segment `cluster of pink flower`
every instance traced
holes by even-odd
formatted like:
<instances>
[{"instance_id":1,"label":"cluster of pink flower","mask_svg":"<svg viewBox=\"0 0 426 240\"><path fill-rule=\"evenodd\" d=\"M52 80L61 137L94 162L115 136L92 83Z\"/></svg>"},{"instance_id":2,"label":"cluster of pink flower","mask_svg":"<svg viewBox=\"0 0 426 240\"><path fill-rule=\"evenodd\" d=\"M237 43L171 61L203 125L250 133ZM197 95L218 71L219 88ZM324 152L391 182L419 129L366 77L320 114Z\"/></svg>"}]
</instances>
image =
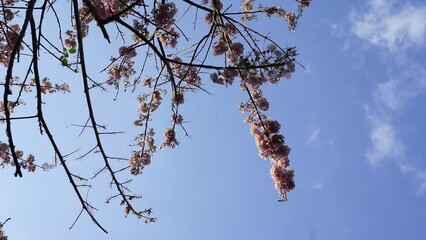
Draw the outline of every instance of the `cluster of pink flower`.
<instances>
[{"instance_id":1,"label":"cluster of pink flower","mask_svg":"<svg viewBox=\"0 0 426 240\"><path fill-rule=\"evenodd\" d=\"M92 1L95 7L96 7L96 11L100 18L103 19L107 19L107 18L112 16L116 13L123 9L123 7L126 5L122 4L128 1L118 0L94 0L96 1Z\"/></svg>"},{"instance_id":2,"label":"cluster of pink flower","mask_svg":"<svg viewBox=\"0 0 426 240\"><path fill-rule=\"evenodd\" d=\"M182 61L180 58L176 57L177 58L174 58L173 68L175 75L175 76L184 81L189 85L196 86L200 86L201 84L201 78L198 73L199 70L197 68L190 66L184 66L178 63Z\"/></svg>"},{"instance_id":3,"label":"cluster of pink flower","mask_svg":"<svg viewBox=\"0 0 426 240\"><path fill-rule=\"evenodd\" d=\"M119 48L120 59L116 59L114 58L111 60L116 61L120 60L120 62L115 64L108 68L108 73L109 76L106 82L110 85L114 85L117 89L119 86L121 78L124 80L125 88L131 85L130 81L130 77L135 74L133 57L134 58L138 55L134 47L129 47L123 46Z\"/></svg>"},{"instance_id":4,"label":"cluster of pink flower","mask_svg":"<svg viewBox=\"0 0 426 240\"><path fill-rule=\"evenodd\" d=\"M68 30L66 32L65 30L65 35L66 33L67 37L64 41L64 44L67 48L72 49L76 49L77 44L76 41L76 33L74 31Z\"/></svg>"},{"instance_id":5,"label":"cluster of pink flower","mask_svg":"<svg viewBox=\"0 0 426 240\"><path fill-rule=\"evenodd\" d=\"M145 20L140 20L134 19L133 22L133 28L140 34L145 37L149 36L148 25ZM140 44L143 43L142 39L138 36L135 34L133 34L132 39L136 44Z\"/></svg>"},{"instance_id":6,"label":"cluster of pink flower","mask_svg":"<svg viewBox=\"0 0 426 240\"><path fill-rule=\"evenodd\" d=\"M9 101L8 100L7 105L9 112L13 112L16 106L22 103L23 102ZM0 113L1 111L4 115L5 108L4 110L4 105L3 101L0 101Z\"/></svg>"},{"instance_id":7,"label":"cluster of pink flower","mask_svg":"<svg viewBox=\"0 0 426 240\"><path fill-rule=\"evenodd\" d=\"M160 3L162 4L158 4L157 8L155 8L153 12L154 20L155 23L158 28L167 29L171 27L175 22L174 18L177 12L177 9L174 3Z\"/></svg>"},{"instance_id":8,"label":"cluster of pink flower","mask_svg":"<svg viewBox=\"0 0 426 240\"><path fill-rule=\"evenodd\" d=\"M8 66L9 62L10 55L12 52L12 50L18 40L18 37L20 33L20 29L19 25L15 24L10 24L12 25L4 26L4 31L0 31L0 64L6 67ZM22 50L22 45L21 48Z\"/></svg>"},{"instance_id":9,"label":"cluster of pink flower","mask_svg":"<svg viewBox=\"0 0 426 240\"><path fill-rule=\"evenodd\" d=\"M139 106L139 114L138 119L133 123L137 126L144 126L146 121L151 119L150 118L150 114L158 109L162 102L162 99L160 90L155 89L152 93L148 94L142 94L138 96Z\"/></svg>"},{"instance_id":10,"label":"cluster of pink flower","mask_svg":"<svg viewBox=\"0 0 426 240\"><path fill-rule=\"evenodd\" d=\"M225 54L227 60L231 65L231 67L220 70L216 73L212 73L210 77L214 83L223 84L232 84L235 77L240 77L242 88L250 93L251 97L251 102L241 105L241 111L250 113L246 120L251 126L251 132L255 139L261 157L265 159L270 158L272 162L271 175L273 181L278 192L285 198L287 192L293 189L295 186L293 178L294 174L292 170L288 168L289 164L288 156L290 152L290 148L285 143L284 136L279 133L280 125L277 121L268 118L260 111L267 111L269 108L269 102L264 98L260 88L265 82L276 83L283 77L289 78L295 70L295 60L296 52L294 48L280 49L275 45L271 45L265 50L261 51L252 48L252 53L243 57L244 49L244 44L237 42L232 44L232 39L239 30L233 25L223 24L223 19L207 14L206 21L210 24L218 24L225 27L219 27L220 31L218 40L213 46L213 55L217 56ZM247 8L250 8L252 2L246 0Z\"/></svg>"},{"instance_id":11,"label":"cluster of pink flower","mask_svg":"<svg viewBox=\"0 0 426 240\"><path fill-rule=\"evenodd\" d=\"M58 92L66 93L70 92L70 88L68 84L65 83L61 84L56 84L58 83L52 84L52 82L46 76L41 82L41 93L46 94L50 94ZM30 82L30 86L31 88L27 88L28 93L31 89L36 86L35 81L33 78Z\"/></svg>"},{"instance_id":12,"label":"cluster of pink flower","mask_svg":"<svg viewBox=\"0 0 426 240\"><path fill-rule=\"evenodd\" d=\"M136 175L140 174L144 167L150 164L151 160L151 155L147 154L141 154L141 152L133 151L131 157L129 161L130 170L131 174Z\"/></svg>"},{"instance_id":13,"label":"cluster of pink flower","mask_svg":"<svg viewBox=\"0 0 426 240\"><path fill-rule=\"evenodd\" d=\"M173 94L172 99L172 103L176 105L177 106L183 104L184 104L184 99L185 101L184 95L184 91L182 90L178 92L175 91Z\"/></svg>"},{"instance_id":14,"label":"cluster of pink flower","mask_svg":"<svg viewBox=\"0 0 426 240\"><path fill-rule=\"evenodd\" d=\"M215 55L216 56L225 54L228 50L228 45L225 41L223 37L220 37L218 41L213 45L213 55Z\"/></svg>"},{"instance_id":15,"label":"cluster of pink flower","mask_svg":"<svg viewBox=\"0 0 426 240\"><path fill-rule=\"evenodd\" d=\"M134 3L140 3L144 0L92 0L91 3L94 9L96 15L102 20L104 20L117 14L124 10L129 4ZM87 5L83 4L79 9L79 16L81 25L81 29L84 37L88 35L89 25L95 18ZM121 17L125 15L127 13L122 13Z\"/></svg>"},{"instance_id":16,"label":"cluster of pink flower","mask_svg":"<svg viewBox=\"0 0 426 240\"><path fill-rule=\"evenodd\" d=\"M175 16L177 12L177 9L174 3L160 3L153 11L153 20L156 26L156 27L160 29L156 33L156 35L163 44L167 47L169 46L173 48L177 45L177 40L180 35L173 26L175 22Z\"/></svg>"},{"instance_id":17,"label":"cluster of pink flower","mask_svg":"<svg viewBox=\"0 0 426 240\"><path fill-rule=\"evenodd\" d=\"M242 18L243 21L249 21L255 18L256 16L253 12L253 10L254 0L244 0L242 3L241 7L242 9L245 13Z\"/></svg>"},{"instance_id":18,"label":"cluster of pink flower","mask_svg":"<svg viewBox=\"0 0 426 240\"><path fill-rule=\"evenodd\" d=\"M237 64L240 58L243 54L244 50L244 46L242 43L238 42L231 44L229 48L229 51L226 52L226 57L228 61L232 64Z\"/></svg>"},{"instance_id":19,"label":"cluster of pink flower","mask_svg":"<svg viewBox=\"0 0 426 240\"><path fill-rule=\"evenodd\" d=\"M23 157L23 153L21 150L17 150L16 153L17 158L20 160L19 164L23 169L27 169L29 173L30 172L34 172L36 170L35 159L33 155L29 154L25 160ZM0 167L4 167L7 165L15 166L14 162L12 161L11 160L11 155L9 145L0 141L0 159L3 161L0 163Z\"/></svg>"},{"instance_id":20,"label":"cluster of pink flower","mask_svg":"<svg viewBox=\"0 0 426 240\"><path fill-rule=\"evenodd\" d=\"M14 6L15 3L19 1L20 0L5 0L1 2L6 6Z\"/></svg>"},{"instance_id":21,"label":"cluster of pink flower","mask_svg":"<svg viewBox=\"0 0 426 240\"><path fill-rule=\"evenodd\" d=\"M160 146L160 149L167 147L174 148L179 145L179 141L176 138L176 134L174 129L172 128L167 128L164 133L165 139Z\"/></svg>"},{"instance_id":22,"label":"cluster of pink flower","mask_svg":"<svg viewBox=\"0 0 426 240\"><path fill-rule=\"evenodd\" d=\"M2 229L0 229L0 240L8 240L8 237L7 237Z\"/></svg>"},{"instance_id":23,"label":"cluster of pink flower","mask_svg":"<svg viewBox=\"0 0 426 240\"><path fill-rule=\"evenodd\" d=\"M214 73L210 74L210 77L213 82L219 84L224 85L222 84L229 85L227 84L232 85L232 84L234 80L238 75L238 70L231 68L226 68L221 71L218 71L218 73Z\"/></svg>"},{"instance_id":24,"label":"cluster of pink flower","mask_svg":"<svg viewBox=\"0 0 426 240\"><path fill-rule=\"evenodd\" d=\"M297 4L298 2L299 8L305 8L309 7L312 1L313 0L296 0Z\"/></svg>"},{"instance_id":25,"label":"cluster of pink flower","mask_svg":"<svg viewBox=\"0 0 426 240\"><path fill-rule=\"evenodd\" d=\"M143 173L141 172L143 168L151 163L151 158L153 153L155 153L156 149L154 138L155 133L153 129L151 127L145 134L141 134L136 137L135 140L140 148L142 150L138 151L133 151L131 157L129 161L130 170L131 174L135 175Z\"/></svg>"},{"instance_id":26,"label":"cluster of pink flower","mask_svg":"<svg viewBox=\"0 0 426 240\"><path fill-rule=\"evenodd\" d=\"M9 164L10 162L10 156L9 149L9 145L0 141L0 157L2 160L2 164L1 162L0 166L4 167L4 166Z\"/></svg>"},{"instance_id":27,"label":"cluster of pink flower","mask_svg":"<svg viewBox=\"0 0 426 240\"><path fill-rule=\"evenodd\" d=\"M296 1L298 5L298 12L297 16L294 12L286 11L282 8L278 6L272 6L268 7L262 6L261 5L260 10L264 13L269 17L273 15L277 15L284 18L287 21L290 31L295 31L297 23L297 20L301 17L303 10L309 6L312 0L296 0Z\"/></svg>"},{"instance_id":28,"label":"cluster of pink flower","mask_svg":"<svg viewBox=\"0 0 426 240\"><path fill-rule=\"evenodd\" d=\"M179 125L183 123L183 116L179 114L173 113L172 116L171 121L173 125L179 124L177 125Z\"/></svg>"},{"instance_id":29,"label":"cluster of pink flower","mask_svg":"<svg viewBox=\"0 0 426 240\"><path fill-rule=\"evenodd\" d=\"M164 45L166 47L172 47L172 48L176 47L177 43L177 39L178 39L180 35L179 33L175 31L175 28L171 27L166 31L157 31L156 35L159 39Z\"/></svg>"},{"instance_id":30,"label":"cluster of pink flower","mask_svg":"<svg viewBox=\"0 0 426 240\"><path fill-rule=\"evenodd\" d=\"M15 152L17 153L18 158L20 158L21 160L19 164L23 169L27 169L29 173L30 172L34 172L36 168L36 166L34 162L35 160L34 156L31 154L28 155L26 159L23 159L22 157L24 152L20 151ZM13 165L13 161L11 164Z\"/></svg>"},{"instance_id":31,"label":"cluster of pink flower","mask_svg":"<svg viewBox=\"0 0 426 240\"><path fill-rule=\"evenodd\" d=\"M278 49L276 45L269 45L266 50L260 51L254 51L254 57L250 56L242 58L239 64L241 66L246 66L247 70L240 71L241 77L245 83L249 86L253 88L261 86L265 82L272 84L278 83L281 78L290 78L292 73L295 71L295 57L297 54L295 48ZM259 67L256 69L252 68L250 69L251 66L264 66L263 68ZM262 56L263 60L259 60L259 56Z\"/></svg>"},{"instance_id":32,"label":"cluster of pink flower","mask_svg":"<svg viewBox=\"0 0 426 240\"><path fill-rule=\"evenodd\" d=\"M0 240L8 240L8 238L2 228L4 227L1 225L0 226Z\"/></svg>"},{"instance_id":33,"label":"cluster of pink flower","mask_svg":"<svg viewBox=\"0 0 426 240\"><path fill-rule=\"evenodd\" d=\"M251 89L251 94L253 101L240 105L240 111L249 114L244 121L249 123L251 127L251 134L255 137L255 141L259 152L259 156L265 159L271 158L272 165L270 174L277 190L285 198L286 193L293 189L295 186L293 178L294 174L292 170L288 168L289 164L289 160L288 156L290 152L290 148L285 144L284 137L279 131L281 127L278 121L268 118L260 112L260 110L265 111L269 109L269 104L263 96L261 89L257 88Z\"/></svg>"},{"instance_id":34,"label":"cluster of pink flower","mask_svg":"<svg viewBox=\"0 0 426 240\"><path fill-rule=\"evenodd\" d=\"M140 147L140 151L133 151L131 157L129 161L130 170L131 174L135 175L140 174L142 170L145 166L150 164L152 154L155 153L156 149L154 138L155 132L151 127L148 131L147 124L151 117L151 113L157 110L161 104L162 100L161 94L160 90L154 89L151 94L143 94L138 96L138 100L140 104L139 110L139 114L138 119L133 123L137 126L145 126L145 133L138 135L135 139L136 145Z\"/></svg>"},{"instance_id":35,"label":"cluster of pink flower","mask_svg":"<svg viewBox=\"0 0 426 240\"><path fill-rule=\"evenodd\" d=\"M282 167L274 164L271 168L270 173L270 175L275 185L275 187L283 198L285 199L286 197L287 192L291 191L295 187L294 180L294 170Z\"/></svg>"}]
</instances>

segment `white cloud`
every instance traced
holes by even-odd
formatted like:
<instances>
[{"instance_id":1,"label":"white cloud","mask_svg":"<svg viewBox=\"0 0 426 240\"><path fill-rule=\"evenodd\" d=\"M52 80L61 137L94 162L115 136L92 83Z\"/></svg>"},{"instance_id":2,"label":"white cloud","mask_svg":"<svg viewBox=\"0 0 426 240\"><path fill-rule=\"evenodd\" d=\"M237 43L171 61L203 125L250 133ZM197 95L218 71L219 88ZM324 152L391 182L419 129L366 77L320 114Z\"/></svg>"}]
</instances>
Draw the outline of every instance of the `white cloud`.
<instances>
[{"instance_id":1,"label":"white cloud","mask_svg":"<svg viewBox=\"0 0 426 240\"><path fill-rule=\"evenodd\" d=\"M398 166L403 174L411 176L419 182L418 194L426 193L426 171L412 167L410 159L406 157L404 143L400 136L401 129L397 128L394 122L398 122L398 117L405 113L406 107L416 102L416 98L426 92L426 66L421 53L412 51L423 47L426 43L426 4L415 6L408 1L388 0L368 0L365 11L353 10L350 15L351 33L368 44L363 46L372 46L382 50L384 64L389 67L385 69L374 69L386 74L381 82L375 85L372 92L373 103L366 107L366 115L370 131L369 136L371 143L365 155L371 165L375 166L386 161Z\"/></svg>"},{"instance_id":2,"label":"white cloud","mask_svg":"<svg viewBox=\"0 0 426 240\"><path fill-rule=\"evenodd\" d=\"M357 12L353 11L350 16L350 19L352 23L352 33L356 35L358 38L366 40L373 44L387 49L391 51L396 51L402 49L406 49L415 46L422 46L426 38L426 6L415 6L409 3L397 5L391 0L370 0L368 10L363 12Z\"/></svg>"},{"instance_id":3,"label":"white cloud","mask_svg":"<svg viewBox=\"0 0 426 240\"><path fill-rule=\"evenodd\" d=\"M426 69L421 65L417 63L411 63L409 67L405 67L403 71L397 74L393 74L389 80L385 82L378 84L374 96L375 100L379 102L379 105L386 107L391 110L396 111L401 109L412 99L425 92L426 88Z\"/></svg>"},{"instance_id":4,"label":"white cloud","mask_svg":"<svg viewBox=\"0 0 426 240\"><path fill-rule=\"evenodd\" d=\"M377 85L377 93L376 97L378 101L381 101L384 105L393 110L396 110L401 108L403 104L403 100L401 95L398 92L398 88L399 82L395 80L391 80Z\"/></svg>"},{"instance_id":5,"label":"white cloud","mask_svg":"<svg viewBox=\"0 0 426 240\"><path fill-rule=\"evenodd\" d=\"M404 154L404 149L402 144L397 137L395 129L392 125L384 120L377 117L368 112L370 111L366 108L368 120L371 126L370 138L372 145L366 154L367 159L369 160L370 164L374 166L387 159L399 159L403 158Z\"/></svg>"},{"instance_id":6,"label":"white cloud","mask_svg":"<svg viewBox=\"0 0 426 240\"><path fill-rule=\"evenodd\" d=\"M401 170L404 174L409 174L415 177L415 179L419 182L419 186L417 192L417 194L421 195L422 194L426 191L426 171L420 170L410 165L405 164L401 164L399 165Z\"/></svg>"},{"instance_id":7,"label":"white cloud","mask_svg":"<svg viewBox=\"0 0 426 240\"><path fill-rule=\"evenodd\" d=\"M320 131L319 129L315 129L309 136L307 140L305 142L306 145L310 145L315 143L319 143L320 142L320 138L319 137Z\"/></svg>"},{"instance_id":8,"label":"white cloud","mask_svg":"<svg viewBox=\"0 0 426 240\"><path fill-rule=\"evenodd\" d=\"M314 182L313 184L313 188L318 189L319 190L323 188L323 183L319 182Z\"/></svg>"}]
</instances>

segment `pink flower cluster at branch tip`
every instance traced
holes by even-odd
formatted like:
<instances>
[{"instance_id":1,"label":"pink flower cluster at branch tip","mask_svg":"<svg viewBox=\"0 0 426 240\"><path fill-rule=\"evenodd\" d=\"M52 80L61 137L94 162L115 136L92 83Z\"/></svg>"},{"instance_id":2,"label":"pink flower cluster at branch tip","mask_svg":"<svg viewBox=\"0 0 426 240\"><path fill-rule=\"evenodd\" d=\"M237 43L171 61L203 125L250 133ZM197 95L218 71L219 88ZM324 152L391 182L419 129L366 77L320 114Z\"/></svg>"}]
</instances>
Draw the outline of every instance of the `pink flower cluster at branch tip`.
<instances>
[{"instance_id":1,"label":"pink flower cluster at branch tip","mask_svg":"<svg viewBox=\"0 0 426 240\"><path fill-rule=\"evenodd\" d=\"M19 164L22 168L27 170L29 172L34 172L36 169L35 161L35 157L31 154L29 154L24 160L23 156L23 152L20 150L16 150L16 155L19 160ZM0 160L1 158L0 167L2 167L3 168L9 164L13 166L15 165L13 161L11 161L11 155L9 145L0 141Z\"/></svg>"},{"instance_id":2,"label":"pink flower cluster at branch tip","mask_svg":"<svg viewBox=\"0 0 426 240\"><path fill-rule=\"evenodd\" d=\"M273 164L270 171L270 175L274 183L277 190L282 196L286 196L286 193L290 191L295 188L294 179L294 172L293 170L284 168L281 166Z\"/></svg>"},{"instance_id":3,"label":"pink flower cluster at branch tip","mask_svg":"<svg viewBox=\"0 0 426 240\"><path fill-rule=\"evenodd\" d=\"M165 139L162 143L160 147L160 149L167 147L174 148L179 145L179 141L176 138L176 134L174 129L169 128L167 129L166 129L164 133Z\"/></svg>"},{"instance_id":4,"label":"pink flower cluster at branch tip","mask_svg":"<svg viewBox=\"0 0 426 240\"><path fill-rule=\"evenodd\" d=\"M251 101L245 104L240 104L240 111L244 113L249 113L245 121L249 123L251 127L251 133L255 138L255 142L258 148L259 156L265 159L270 159L272 163L271 176L278 192L285 198L286 193L293 189L295 186L293 178L295 173L289 169L289 160L288 156L291 150L285 143L284 136L279 133L281 126L279 122L275 120L272 120L264 115L261 111L265 111L269 108L269 104L263 96L262 90L258 87L250 89Z\"/></svg>"}]
</instances>

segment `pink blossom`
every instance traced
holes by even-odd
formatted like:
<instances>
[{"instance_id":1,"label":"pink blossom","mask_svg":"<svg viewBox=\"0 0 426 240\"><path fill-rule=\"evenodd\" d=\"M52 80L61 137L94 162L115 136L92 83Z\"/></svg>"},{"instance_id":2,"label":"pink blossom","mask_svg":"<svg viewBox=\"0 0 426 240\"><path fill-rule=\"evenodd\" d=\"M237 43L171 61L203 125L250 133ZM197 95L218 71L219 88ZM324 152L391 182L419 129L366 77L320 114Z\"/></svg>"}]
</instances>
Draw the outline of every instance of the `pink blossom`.
<instances>
[{"instance_id":1,"label":"pink blossom","mask_svg":"<svg viewBox=\"0 0 426 240\"><path fill-rule=\"evenodd\" d=\"M212 7L218 10L221 10L223 8L223 4L222 4L221 0L211 0L211 3Z\"/></svg>"},{"instance_id":2,"label":"pink blossom","mask_svg":"<svg viewBox=\"0 0 426 240\"><path fill-rule=\"evenodd\" d=\"M182 115L174 113L172 114L172 118L171 122L174 124L182 124L183 120L183 119Z\"/></svg>"},{"instance_id":3,"label":"pink blossom","mask_svg":"<svg viewBox=\"0 0 426 240\"><path fill-rule=\"evenodd\" d=\"M266 98L261 98L257 100L256 103L257 107L262 110L265 111L267 111L269 108L269 103Z\"/></svg>"},{"instance_id":4,"label":"pink blossom","mask_svg":"<svg viewBox=\"0 0 426 240\"><path fill-rule=\"evenodd\" d=\"M273 164L270 171L270 175L275 185L275 187L280 194L280 195L285 196L286 193L290 191L295 188L294 179L294 171L290 169L287 169L277 165Z\"/></svg>"},{"instance_id":5,"label":"pink blossom","mask_svg":"<svg viewBox=\"0 0 426 240\"><path fill-rule=\"evenodd\" d=\"M184 102L184 95L181 93L176 93L173 95L172 102L178 105L183 104Z\"/></svg>"},{"instance_id":6,"label":"pink blossom","mask_svg":"<svg viewBox=\"0 0 426 240\"><path fill-rule=\"evenodd\" d=\"M216 73L212 73L211 75L210 73L210 78L213 82L214 83L220 84L222 85L224 84L224 80L223 78L219 78L218 74Z\"/></svg>"},{"instance_id":7,"label":"pink blossom","mask_svg":"<svg viewBox=\"0 0 426 240\"><path fill-rule=\"evenodd\" d=\"M273 134L279 132L281 126L279 122L275 120L271 120L269 119L265 121L263 121L265 127L265 131L271 134Z\"/></svg>"},{"instance_id":8,"label":"pink blossom","mask_svg":"<svg viewBox=\"0 0 426 240\"><path fill-rule=\"evenodd\" d=\"M151 155L147 154L146 153L142 154L139 152L133 151L131 157L129 161L129 163L131 174L136 175L141 173L141 171L143 168L151 163Z\"/></svg>"},{"instance_id":9,"label":"pink blossom","mask_svg":"<svg viewBox=\"0 0 426 240\"><path fill-rule=\"evenodd\" d=\"M227 50L228 52L228 46L224 40L222 39L224 38L220 38L218 42L216 42L213 46L213 55L217 56L226 53Z\"/></svg>"},{"instance_id":10,"label":"pink blossom","mask_svg":"<svg viewBox=\"0 0 426 240\"><path fill-rule=\"evenodd\" d=\"M166 30L168 31L158 31L156 34L161 42L167 47L169 47L169 46L173 48L176 47L177 43L177 39L178 39L180 35L178 32L177 33L173 27L171 27Z\"/></svg>"},{"instance_id":11,"label":"pink blossom","mask_svg":"<svg viewBox=\"0 0 426 240\"><path fill-rule=\"evenodd\" d=\"M232 36L238 33L238 31L234 24L228 23L226 23L223 30L224 33Z\"/></svg>"},{"instance_id":12,"label":"pink blossom","mask_svg":"<svg viewBox=\"0 0 426 240\"><path fill-rule=\"evenodd\" d=\"M267 81L266 77L262 74L251 74L243 80L247 83L250 87L255 88L260 86Z\"/></svg>"},{"instance_id":13,"label":"pink blossom","mask_svg":"<svg viewBox=\"0 0 426 240\"><path fill-rule=\"evenodd\" d=\"M7 152L9 151L9 145L0 141L0 153Z\"/></svg>"},{"instance_id":14,"label":"pink blossom","mask_svg":"<svg viewBox=\"0 0 426 240\"><path fill-rule=\"evenodd\" d=\"M178 142L176 138L176 134L174 130L175 129L167 128L164 133L165 139L161 145L160 148L161 149L167 146L168 147L175 148L178 144L179 146L179 140Z\"/></svg>"},{"instance_id":15,"label":"pink blossom","mask_svg":"<svg viewBox=\"0 0 426 240\"><path fill-rule=\"evenodd\" d=\"M137 54L135 48L131 47L123 46L119 48L119 52L120 56L122 56L128 58L132 58L136 56Z\"/></svg>"},{"instance_id":16,"label":"pink blossom","mask_svg":"<svg viewBox=\"0 0 426 240\"><path fill-rule=\"evenodd\" d=\"M281 145L277 147L275 147L275 149L271 156L271 159L273 163L279 166L286 167L290 166L289 165L289 160L288 156L291 150L287 145Z\"/></svg>"},{"instance_id":17,"label":"pink blossom","mask_svg":"<svg viewBox=\"0 0 426 240\"><path fill-rule=\"evenodd\" d=\"M227 60L234 64L237 64L239 57L243 54L244 48L243 44L239 42L238 42L231 44L231 47L226 53Z\"/></svg>"},{"instance_id":18,"label":"pink blossom","mask_svg":"<svg viewBox=\"0 0 426 240\"><path fill-rule=\"evenodd\" d=\"M205 20L207 24L211 25L213 22L213 15L211 13L207 13L205 17Z\"/></svg>"},{"instance_id":19,"label":"pink blossom","mask_svg":"<svg viewBox=\"0 0 426 240\"><path fill-rule=\"evenodd\" d=\"M158 4L158 8L154 10L154 21L158 28L168 29L175 21L174 17L177 12L177 9L174 3L166 3L162 4Z\"/></svg>"},{"instance_id":20,"label":"pink blossom","mask_svg":"<svg viewBox=\"0 0 426 240\"><path fill-rule=\"evenodd\" d=\"M234 78L238 76L238 71L236 69L232 69L226 68L220 73L219 77L219 81L224 82L227 84L232 85Z\"/></svg>"}]
</instances>

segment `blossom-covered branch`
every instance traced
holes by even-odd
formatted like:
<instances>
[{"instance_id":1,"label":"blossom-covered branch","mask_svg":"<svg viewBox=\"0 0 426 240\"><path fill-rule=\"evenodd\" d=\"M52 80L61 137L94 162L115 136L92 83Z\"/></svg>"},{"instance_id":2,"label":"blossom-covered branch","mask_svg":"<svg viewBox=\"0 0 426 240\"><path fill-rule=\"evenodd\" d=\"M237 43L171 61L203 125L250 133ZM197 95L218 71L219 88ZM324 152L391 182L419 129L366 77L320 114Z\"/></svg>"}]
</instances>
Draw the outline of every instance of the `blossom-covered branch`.
<instances>
[{"instance_id":1,"label":"blossom-covered branch","mask_svg":"<svg viewBox=\"0 0 426 240\"><path fill-rule=\"evenodd\" d=\"M279 194L286 200L287 193L295 187L294 174L289 161L290 148L285 142L280 123L265 114L272 105L262 91L265 84L277 85L282 78L289 79L297 68L297 52L295 47L281 47L285 44L273 39L256 27L252 20L266 21L273 16L284 21L291 32L295 31L298 21L312 0L297 0L293 3L279 6L259 5L253 0L245 0L237 7L234 1L209 0L195 1L186 0L180 1L106 0L38 1L0 0L0 65L8 70L0 84L3 88L3 99L0 103L1 122L5 127L6 136L0 142L1 167L12 165L15 169L15 176L23 176L21 168L33 172L40 168L47 171L57 164L37 163L35 153L24 157L23 152L15 148L14 122L35 120L41 134L46 136L81 204L82 208L99 228L106 232L91 211L96 209L82 197L81 190L91 187L90 181L102 174L108 177L113 192L106 202L117 199L124 207L125 215L132 214L148 223L156 221L150 208L138 210L132 201L142 197L132 192L129 184L134 176L142 174L145 167L150 164L157 150L176 147L180 144L179 135L188 135L181 109L186 107L185 100L190 98L192 93L199 91L206 93L212 83L226 86L239 85L239 89L247 93L247 102L240 104L240 111L245 114L261 158L271 160L270 176ZM82 128L81 132L91 132L93 148L77 157L81 160L90 153L97 153L100 167L90 179L71 172L66 160L71 155L63 154L46 121L44 107L46 94L71 93L71 91L83 91L85 107L82 119L85 124L73 124ZM97 114L100 110L93 105L97 90L116 92L114 99L121 94L134 94L139 106L137 120L128 119L141 131L134 138L133 148L126 157L117 157L105 144L106 135L115 135L122 131L110 131L101 124ZM115 55L103 61L104 67L98 71L102 74L92 74L90 70L93 66L90 49L86 46L87 36L102 36L97 44L117 47ZM159 139L155 125L156 113L166 101L170 102L170 124L164 129L164 139ZM51 72L42 70L41 62L47 60L62 66L61 71L76 75L78 80L61 82ZM56 26L59 36L51 33L45 26L48 17L55 20L48 25ZM65 7L73 9L68 15L56 9ZM20 75L16 69L18 65L24 67L26 73ZM36 109L27 107L25 103L34 103ZM75 182L84 181L83 185Z\"/></svg>"}]
</instances>

